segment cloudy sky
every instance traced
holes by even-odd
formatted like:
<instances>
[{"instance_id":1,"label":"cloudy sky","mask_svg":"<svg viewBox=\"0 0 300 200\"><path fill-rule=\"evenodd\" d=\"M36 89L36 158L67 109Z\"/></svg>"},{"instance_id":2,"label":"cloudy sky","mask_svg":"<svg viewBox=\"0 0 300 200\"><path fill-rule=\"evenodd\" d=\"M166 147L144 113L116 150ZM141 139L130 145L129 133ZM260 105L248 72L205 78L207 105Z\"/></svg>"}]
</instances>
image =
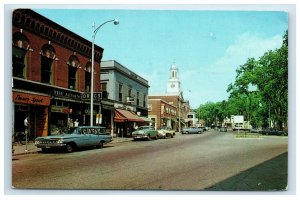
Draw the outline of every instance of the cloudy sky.
<instances>
[{"instance_id":1,"label":"cloudy sky","mask_svg":"<svg viewBox=\"0 0 300 200\"><path fill-rule=\"evenodd\" d=\"M92 8L85 9L64 7L33 9L39 13L90 41L92 37L92 25L93 21L98 26L107 20L118 19L121 23L115 27L112 23L105 24L98 32L96 38L96 44L104 48L103 60L115 60L136 73L148 80L150 86L149 95L165 92L169 75L169 68L175 62L179 69L179 74L184 98L190 101L191 107L195 108L209 101L214 102L225 100L229 97L226 91L228 85L235 80L235 70L250 57L258 58L269 50L273 50L281 46L284 33L288 27L288 13L282 11L252 10L254 11L236 10L204 10L199 6L181 9L177 7L156 7L150 9L144 6L143 8Z\"/></svg>"}]
</instances>

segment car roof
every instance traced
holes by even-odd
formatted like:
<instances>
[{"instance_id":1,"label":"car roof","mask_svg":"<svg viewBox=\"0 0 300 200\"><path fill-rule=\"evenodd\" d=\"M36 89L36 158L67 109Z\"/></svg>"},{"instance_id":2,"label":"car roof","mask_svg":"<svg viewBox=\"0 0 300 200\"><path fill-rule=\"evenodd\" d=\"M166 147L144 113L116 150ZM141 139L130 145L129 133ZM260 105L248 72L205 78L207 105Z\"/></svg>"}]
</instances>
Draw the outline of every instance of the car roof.
<instances>
[{"instance_id":1,"label":"car roof","mask_svg":"<svg viewBox=\"0 0 300 200\"><path fill-rule=\"evenodd\" d=\"M101 126L80 126L77 128L105 128L107 127Z\"/></svg>"}]
</instances>

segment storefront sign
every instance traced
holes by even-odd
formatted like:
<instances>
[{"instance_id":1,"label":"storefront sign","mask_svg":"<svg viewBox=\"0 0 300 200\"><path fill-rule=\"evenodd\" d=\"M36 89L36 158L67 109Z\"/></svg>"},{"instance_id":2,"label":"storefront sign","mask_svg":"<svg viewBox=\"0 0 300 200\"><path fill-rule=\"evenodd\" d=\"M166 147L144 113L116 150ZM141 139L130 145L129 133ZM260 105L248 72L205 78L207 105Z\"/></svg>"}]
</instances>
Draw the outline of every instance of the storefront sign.
<instances>
[{"instance_id":1,"label":"storefront sign","mask_svg":"<svg viewBox=\"0 0 300 200\"><path fill-rule=\"evenodd\" d=\"M85 93L68 91L64 90L53 90L52 95L55 97L57 97L71 99L80 101L85 100L90 100L90 93ZM94 92L94 101L96 102L100 102L102 98L102 92Z\"/></svg>"},{"instance_id":2,"label":"storefront sign","mask_svg":"<svg viewBox=\"0 0 300 200\"><path fill-rule=\"evenodd\" d=\"M96 100L100 101L102 98L102 92L95 92L93 93L94 99L95 100ZM87 100L90 99L91 94L89 93L82 93L82 98L83 100Z\"/></svg>"},{"instance_id":3,"label":"storefront sign","mask_svg":"<svg viewBox=\"0 0 300 200\"><path fill-rule=\"evenodd\" d=\"M13 101L16 103L29 104L36 105L49 106L50 104L50 97L48 96L44 96L40 95L32 94L17 92L13 92Z\"/></svg>"},{"instance_id":4,"label":"storefront sign","mask_svg":"<svg viewBox=\"0 0 300 200\"><path fill-rule=\"evenodd\" d=\"M52 105L51 108L51 112L56 112L68 114L68 113L72 113L72 109L67 108L69 107L56 106Z\"/></svg>"},{"instance_id":5,"label":"storefront sign","mask_svg":"<svg viewBox=\"0 0 300 200\"><path fill-rule=\"evenodd\" d=\"M68 99L79 100L83 99L81 97L82 94L81 93L68 91L62 90L53 90L52 95L55 97L67 98Z\"/></svg>"}]
</instances>

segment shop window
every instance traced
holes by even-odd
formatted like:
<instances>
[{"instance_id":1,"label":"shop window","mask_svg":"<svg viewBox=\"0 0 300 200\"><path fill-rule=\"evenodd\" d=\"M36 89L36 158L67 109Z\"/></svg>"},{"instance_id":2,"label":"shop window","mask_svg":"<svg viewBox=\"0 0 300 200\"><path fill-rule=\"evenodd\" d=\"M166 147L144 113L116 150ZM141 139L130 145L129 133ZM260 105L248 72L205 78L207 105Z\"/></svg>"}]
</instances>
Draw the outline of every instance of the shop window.
<instances>
[{"instance_id":1,"label":"shop window","mask_svg":"<svg viewBox=\"0 0 300 200\"><path fill-rule=\"evenodd\" d=\"M41 62L41 82L46 83L51 83L52 81L51 82L52 72L52 66L53 60L45 57L42 57Z\"/></svg>"},{"instance_id":2,"label":"shop window","mask_svg":"<svg viewBox=\"0 0 300 200\"><path fill-rule=\"evenodd\" d=\"M13 34L13 38L12 57L12 62L13 76L15 77L26 78L27 64L27 54L29 47L29 43L27 38L26 37L26 36L19 32Z\"/></svg>"},{"instance_id":3,"label":"shop window","mask_svg":"<svg viewBox=\"0 0 300 200\"><path fill-rule=\"evenodd\" d=\"M72 67L69 67L69 89L71 89L75 90L76 88L76 79L77 69Z\"/></svg>"},{"instance_id":4,"label":"shop window","mask_svg":"<svg viewBox=\"0 0 300 200\"><path fill-rule=\"evenodd\" d=\"M123 87L121 83L119 86L119 101L122 101L123 97L122 92L122 87Z\"/></svg>"},{"instance_id":5,"label":"shop window","mask_svg":"<svg viewBox=\"0 0 300 200\"><path fill-rule=\"evenodd\" d=\"M74 90L78 89L77 88L77 76L78 68L80 67L78 58L74 55L73 55L71 56L70 57L68 63L68 72L69 76L68 83L68 88Z\"/></svg>"},{"instance_id":6,"label":"shop window","mask_svg":"<svg viewBox=\"0 0 300 200\"><path fill-rule=\"evenodd\" d=\"M26 65L25 64L25 59L27 51L23 49L17 47L13 47L13 62L12 60L13 68L13 76L16 77L25 78Z\"/></svg>"},{"instance_id":7,"label":"shop window","mask_svg":"<svg viewBox=\"0 0 300 200\"><path fill-rule=\"evenodd\" d=\"M51 45L47 44L45 45L43 45L41 52L41 81L42 83L46 83L51 84L52 82L52 69L53 61L56 57L55 51L53 47Z\"/></svg>"},{"instance_id":8,"label":"shop window","mask_svg":"<svg viewBox=\"0 0 300 200\"><path fill-rule=\"evenodd\" d=\"M107 83L101 83L101 87L100 85L101 89L102 93L103 91L107 91Z\"/></svg>"},{"instance_id":9,"label":"shop window","mask_svg":"<svg viewBox=\"0 0 300 200\"><path fill-rule=\"evenodd\" d=\"M140 103L139 95L139 92L137 92L137 103L138 107Z\"/></svg>"},{"instance_id":10,"label":"shop window","mask_svg":"<svg viewBox=\"0 0 300 200\"><path fill-rule=\"evenodd\" d=\"M144 93L143 106L144 107L146 107L146 99L147 97Z\"/></svg>"},{"instance_id":11,"label":"shop window","mask_svg":"<svg viewBox=\"0 0 300 200\"><path fill-rule=\"evenodd\" d=\"M91 62L88 62L85 68L85 92L90 92L91 84Z\"/></svg>"},{"instance_id":12,"label":"shop window","mask_svg":"<svg viewBox=\"0 0 300 200\"><path fill-rule=\"evenodd\" d=\"M132 90L131 86L129 86L128 91L128 96L131 97L132 95Z\"/></svg>"}]
</instances>

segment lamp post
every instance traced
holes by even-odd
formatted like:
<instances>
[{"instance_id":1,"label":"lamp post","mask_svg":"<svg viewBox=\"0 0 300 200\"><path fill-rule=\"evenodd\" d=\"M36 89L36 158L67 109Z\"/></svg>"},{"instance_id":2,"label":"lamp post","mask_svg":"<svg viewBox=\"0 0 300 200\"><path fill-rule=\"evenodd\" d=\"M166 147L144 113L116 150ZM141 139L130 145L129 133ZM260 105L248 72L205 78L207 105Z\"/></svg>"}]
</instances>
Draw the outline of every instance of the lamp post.
<instances>
[{"instance_id":1,"label":"lamp post","mask_svg":"<svg viewBox=\"0 0 300 200\"><path fill-rule=\"evenodd\" d=\"M179 105L178 103L179 107L178 105L179 109L179 115L178 122L179 120L179 125L178 130L179 128L179 133L181 133L181 101L179 97Z\"/></svg>"},{"instance_id":2,"label":"lamp post","mask_svg":"<svg viewBox=\"0 0 300 200\"><path fill-rule=\"evenodd\" d=\"M112 20L109 20L103 23L96 28L95 27L95 23L93 23L92 27L93 27L92 44L92 60L91 79L91 85L90 106L91 106L90 111L90 126L93 126L93 109L94 91L94 48L95 38L96 34L101 27L105 24L113 21L114 25L118 25L119 23L119 21L115 19Z\"/></svg>"}]
</instances>

